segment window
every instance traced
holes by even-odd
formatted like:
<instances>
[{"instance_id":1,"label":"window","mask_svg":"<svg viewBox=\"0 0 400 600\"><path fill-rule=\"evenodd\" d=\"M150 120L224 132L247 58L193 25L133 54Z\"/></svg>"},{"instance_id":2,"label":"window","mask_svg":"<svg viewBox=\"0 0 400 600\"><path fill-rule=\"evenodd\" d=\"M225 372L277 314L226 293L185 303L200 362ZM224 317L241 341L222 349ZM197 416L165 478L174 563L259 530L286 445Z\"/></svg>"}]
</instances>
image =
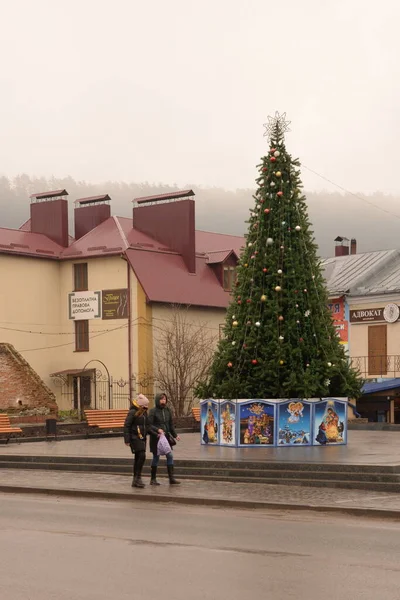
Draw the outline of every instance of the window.
<instances>
[{"instance_id":1,"label":"window","mask_svg":"<svg viewBox=\"0 0 400 600\"><path fill-rule=\"evenodd\" d=\"M73 265L74 267L74 291L88 291L88 267L87 263L78 263Z\"/></svg>"},{"instance_id":2,"label":"window","mask_svg":"<svg viewBox=\"0 0 400 600\"><path fill-rule=\"evenodd\" d=\"M89 324L88 320L79 320L75 322L75 351L80 352L89 351Z\"/></svg>"},{"instance_id":3,"label":"window","mask_svg":"<svg viewBox=\"0 0 400 600\"><path fill-rule=\"evenodd\" d=\"M232 266L224 266L223 275L223 286L225 291L232 291L234 283L235 283L236 279L236 267Z\"/></svg>"}]
</instances>

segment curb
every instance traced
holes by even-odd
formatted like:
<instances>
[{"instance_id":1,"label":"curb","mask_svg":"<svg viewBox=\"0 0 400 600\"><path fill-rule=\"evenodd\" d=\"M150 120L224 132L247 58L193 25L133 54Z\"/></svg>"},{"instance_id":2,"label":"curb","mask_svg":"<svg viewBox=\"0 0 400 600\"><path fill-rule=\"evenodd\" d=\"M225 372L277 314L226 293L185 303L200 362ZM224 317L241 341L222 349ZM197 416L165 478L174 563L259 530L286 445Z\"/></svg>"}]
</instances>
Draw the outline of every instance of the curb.
<instances>
[{"instance_id":1,"label":"curb","mask_svg":"<svg viewBox=\"0 0 400 600\"><path fill-rule=\"evenodd\" d=\"M0 493L27 494L36 494L52 496L59 496L77 498L87 498L109 500L132 501L193 506L205 506L219 508L271 510L290 511L308 511L322 513L328 513L380 519L384 518L394 520L400 520L400 510L387 510L368 508L343 507L328 505L314 506L316 505L267 502L257 502L245 500L233 500L218 498L206 498L185 496L157 495L142 493L128 493L99 491L93 490L61 489L41 487L32 487L12 485L0 485Z\"/></svg>"}]
</instances>

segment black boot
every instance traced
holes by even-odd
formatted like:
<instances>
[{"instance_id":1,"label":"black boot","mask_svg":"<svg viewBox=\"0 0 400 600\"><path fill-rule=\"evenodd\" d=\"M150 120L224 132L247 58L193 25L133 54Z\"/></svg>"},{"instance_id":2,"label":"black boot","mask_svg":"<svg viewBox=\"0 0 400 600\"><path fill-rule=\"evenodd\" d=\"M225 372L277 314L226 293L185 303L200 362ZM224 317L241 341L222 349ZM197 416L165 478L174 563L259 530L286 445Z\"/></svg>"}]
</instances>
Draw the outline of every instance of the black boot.
<instances>
[{"instance_id":1,"label":"black boot","mask_svg":"<svg viewBox=\"0 0 400 600\"><path fill-rule=\"evenodd\" d=\"M135 487L135 484L137 477L136 465L134 463L133 472L133 478L131 486L134 487Z\"/></svg>"},{"instance_id":2,"label":"black boot","mask_svg":"<svg viewBox=\"0 0 400 600\"><path fill-rule=\"evenodd\" d=\"M174 476L174 469L173 465L167 465L167 467L169 478L169 483L172 485L177 485L181 483L182 482L177 481Z\"/></svg>"},{"instance_id":3,"label":"black boot","mask_svg":"<svg viewBox=\"0 0 400 600\"><path fill-rule=\"evenodd\" d=\"M150 485L157 486L161 485L160 484L157 480L156 478L157 472L157 466L151 466L151 478Z\"/></svg>"},{"instance_id":4,"label":"black boot","mask_svg":"<svg viewBox=\"0 0 400 600\"><path fill-rule=\"evenodd\" d=\"M140 488L145 488L145 484L143 482L141 478L141 473L139 473L134 480L133 485L133 487Z\"/></svg>"}]
</instances>

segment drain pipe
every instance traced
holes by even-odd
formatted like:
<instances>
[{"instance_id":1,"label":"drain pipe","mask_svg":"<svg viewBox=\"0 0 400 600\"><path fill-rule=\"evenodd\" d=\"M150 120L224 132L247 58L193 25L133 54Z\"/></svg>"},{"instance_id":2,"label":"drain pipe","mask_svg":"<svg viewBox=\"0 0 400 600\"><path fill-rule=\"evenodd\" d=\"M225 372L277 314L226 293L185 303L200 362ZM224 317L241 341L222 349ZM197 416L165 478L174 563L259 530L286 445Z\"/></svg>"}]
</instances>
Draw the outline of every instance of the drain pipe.
<instances>
[{"instance_id":1,"label":"drain pipe","mask_svg":"<svg viewBox=\"0 0 400 600\"><path fill-rule=\"evenodd\" d=\"M128 297L128 358L129 380L129 406L133 398L132 375L132 331L131 297L131 268L128 260L127 262L126 260L127 268Z\"/></svg>"}]
</instances>

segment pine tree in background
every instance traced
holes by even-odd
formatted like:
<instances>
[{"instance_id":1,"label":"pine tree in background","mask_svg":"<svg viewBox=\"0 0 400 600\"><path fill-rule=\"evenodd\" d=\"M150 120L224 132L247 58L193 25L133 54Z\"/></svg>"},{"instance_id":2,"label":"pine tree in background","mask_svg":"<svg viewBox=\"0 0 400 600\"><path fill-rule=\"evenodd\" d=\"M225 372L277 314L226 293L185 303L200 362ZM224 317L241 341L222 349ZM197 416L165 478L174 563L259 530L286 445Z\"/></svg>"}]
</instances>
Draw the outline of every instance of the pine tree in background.
<instances>
[{"instance_id":1,"label":"pine tree in background","mask_svg":"<svg viewBox=\"0 0 400 600\"><path fill-rule=\"evenodd\" d=\"M236 398L304 398L333 396L358 397L362 383L348 363L336 332L328 306L328 297L307 212L306 199L302 192L299 170L300 162L292 158L285 149L284 134L289 128L284 115L269 118L266 134L270 140L270 149L259 167L258 187L254 207L250 212L248 233L238 268L236 286L232 294L233 298L227 313L223 339L219 343L208 381L199 388L200 397Z\"/></svg>"}]
</instances>

